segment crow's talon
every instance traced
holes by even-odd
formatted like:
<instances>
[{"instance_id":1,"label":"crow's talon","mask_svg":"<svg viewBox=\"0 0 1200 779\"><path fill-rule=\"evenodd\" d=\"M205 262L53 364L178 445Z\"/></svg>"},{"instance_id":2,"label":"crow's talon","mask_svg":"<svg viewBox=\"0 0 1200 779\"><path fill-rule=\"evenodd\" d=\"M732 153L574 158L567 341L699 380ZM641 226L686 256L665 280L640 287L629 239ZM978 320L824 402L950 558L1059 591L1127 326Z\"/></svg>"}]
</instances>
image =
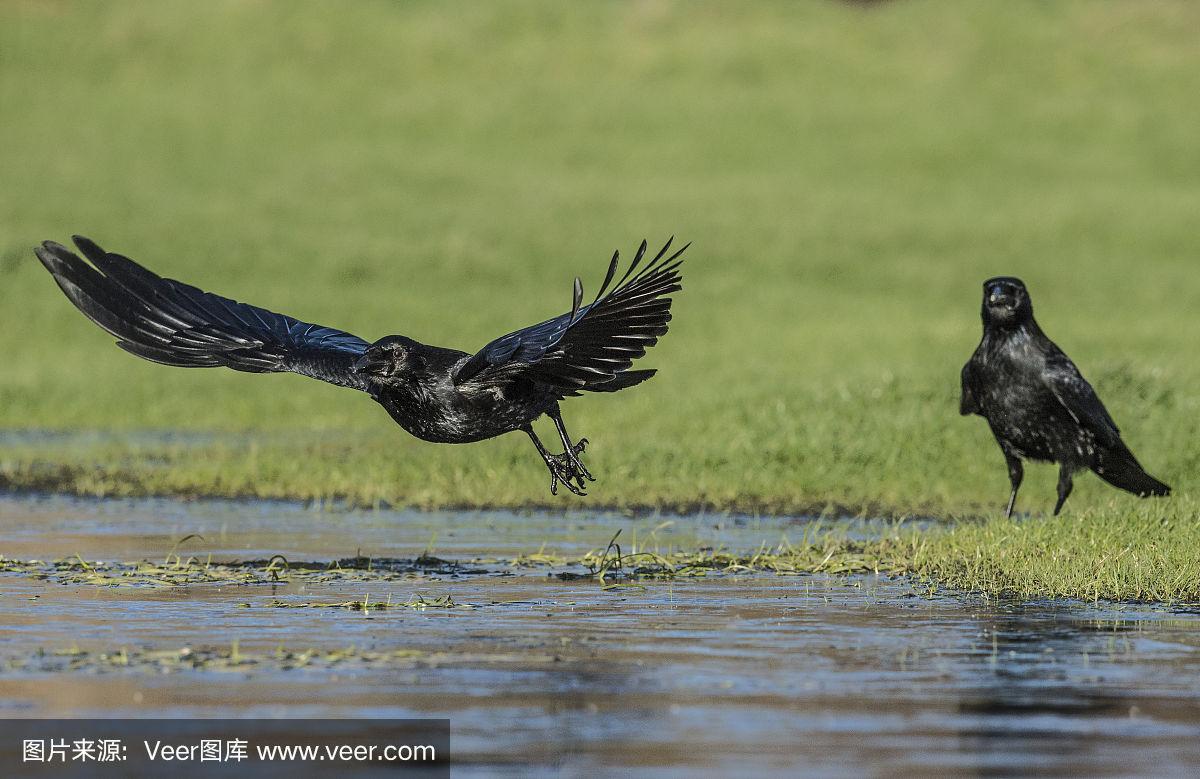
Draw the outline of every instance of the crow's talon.
<instances>
[{"instance_id":1,"label":"crow's talon","mask_svg":"<svg viewBox=\"0 0 1200 779\"><path fill-rule=\"evenodd\" d=\"M584 465L577 455L583 453L588 443L588 439L582 437L571 449L573 463L579 474L590 481L596 481L596 479Z\"/></svg>"},{"instance_id":2,"label":"crow's talon","mask_svg":"<svg viewBox=\"0 0 1200 779\"><path fill-rule=\"evenodd\" d=\"M533 442L551 475L551 492L556 495L560 483L572 493L579 496L586 496L586 481L597 481L580 459L580 454L584 452L589 443L586 438L581 438L572 443L562 424L561 418L555 409L550 413L556 424L564 448L563 452L556 454L549 453L537 437L530 426L523 428Z\"/></svg>"},{"instance_id":3,"label":"crow's talon","mask_svg":"<svg viewBox=\"0 0 1200 779\"><path fill-rule=\"evenodd\" d=\"M558 464L566 468L573 480L577 482L582 490L584 480L595 481L597 480L577 456L584 452L589 442L587 438L581 438L566 451L556 455L550 455ZM563 479L569 481L571 479Z\"/></svg>"},{"instance_id":4,"label":"crow's talon","mask_svg":"<svg viewBox=\"0 0 1200 779\"><path fill-rule=\"evenodd\" d=\"M576 496L586 496L585 486L581 475L575 466L576 462L562 454L546 456L546 464L551 473L551 491L553 495L557 495L557 487L560 483Z\"/></svg>"},{"instance_id":5,"label":"crow's talon","mask_svg":"<svg viewBox=\"0 0 1200 779\"><path fill-rule=\"evenodd\" d=\"M558 478L567 484L577 483L579 491L585 489L584 480L595 481L595 478L579 460L576 456L576 451L569 454L566 452L555 455L549 455L548 463L553 471L557 472ZM573 489L571 490L577 494L583 494Z\"/></svg>"}]
</instances>

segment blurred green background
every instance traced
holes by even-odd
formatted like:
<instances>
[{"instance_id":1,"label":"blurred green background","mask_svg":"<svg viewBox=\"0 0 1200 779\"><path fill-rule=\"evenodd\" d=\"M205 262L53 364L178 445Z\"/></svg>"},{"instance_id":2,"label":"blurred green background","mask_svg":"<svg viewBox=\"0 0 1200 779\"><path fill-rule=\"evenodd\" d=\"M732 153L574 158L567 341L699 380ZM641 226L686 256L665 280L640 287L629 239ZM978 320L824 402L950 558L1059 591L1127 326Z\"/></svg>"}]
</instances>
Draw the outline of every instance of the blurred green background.
<instances>
[{"instance_id":1,"label":"blurred green background","mask_svg":"<svg viewBox=\"0 0 1200 779\"><path fill-rule=\"evenodd\" d=\"M982 420L957 417L958 371L978 341L980 281L998 273L1024 277L1041 323L1092 380L1149 471L1194 494L1200 457L1200 271L1200 4L1185 2L944 3L907 0L881 4L668 2L573 3L68 2L7 0L0 4L0 422L0 475L4 484L100 493L252 494L444 505L579 505L575 498L550 499L543 465L521 434L460 448L413 441L365 396L295 376L165 368L127 356L65 300L30 252L38 241L82 232L170 277L371 339L392 333L472 351L499 334L567 310L574 275L594 290L615 247L630 256L641 238L693 240L671 332L639 366L661 369L657 379L631 392L567 401L569 428L591 439L592 505L695 506L788 511L833 504L874 512L998 510L1008 493L1003 461ZM1027 481L1022 506L1045 511L1052 505L1054 468L1041 467ZM1137 502L1087 478L1071 503L1121 509ZM144 435L164 428L218 436ZM83 438L41 435L45 431L87 431Z\"/></svg>"}]
</instances>

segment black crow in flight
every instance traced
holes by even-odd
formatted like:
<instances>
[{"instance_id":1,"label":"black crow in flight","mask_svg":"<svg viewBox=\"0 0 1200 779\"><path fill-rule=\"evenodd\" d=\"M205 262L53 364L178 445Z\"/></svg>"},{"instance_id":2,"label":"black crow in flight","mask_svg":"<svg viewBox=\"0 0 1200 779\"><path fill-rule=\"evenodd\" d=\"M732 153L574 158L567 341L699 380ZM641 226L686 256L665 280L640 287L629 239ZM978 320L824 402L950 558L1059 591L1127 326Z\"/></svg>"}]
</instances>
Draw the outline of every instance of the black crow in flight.
<instances>
[{"instance_id":1,"label":"black crow in flight","mask_svg":"<svg viewBox=\"0 0 1200 779\"><path fill-rule=\"evenodd\" d=\"M1072 489L1074 472L1087 468L1112 485L1142 497L1169 495L1170 487L1147 474L1120 438L1119 430L1095 392L1066 354L1043 333L1034 318L1030 298L1024 283L1013 277L996 277L985 282L982 306L983 336L980 344L962 371L961 415L978 414L986 419L1006 459L1012 490L1006 513L1011 517L1023 474L1022 458L1059 463L1060 469L1054 515L1058 514Z\"/></svg>"},{"instance_id":2,"label":"black crow in flight","mask_svg":"<svg viewBox=\"0 0 1200 779\"><path fill-rule=\"evenodd\" d=\"M397 334L370 343L343 331L309 323L232 300L157 275L123 256L106 252L90 240L76 235L73 240L88 262L60 244L47 241L35 252L71 302L98 325L118 339L117 346L148 360L173 366L202 367L222 366L245 372L293 372L369 393L409 433L428 442L470 443L518 430L526 432L549 470L553 495L560 481L574 494L584 495L585 480L595 480L579 458L588 440L571 441L560 414L559 401L584 392L612 392L634 386L654 376L655 370L628 370L669 329L671 293L681 289L680 256L688 246L668 255L671 242L643 266L647 245L643 242L630 266L614 285L619 255L614 253L603 284L592 303L583 306L581 281L575 279L571 311L498 338L474 354L424 344ZM565 450L560 454L549 454L530 424L544 413L553 420Z\"/></svg>"}]
</instances>

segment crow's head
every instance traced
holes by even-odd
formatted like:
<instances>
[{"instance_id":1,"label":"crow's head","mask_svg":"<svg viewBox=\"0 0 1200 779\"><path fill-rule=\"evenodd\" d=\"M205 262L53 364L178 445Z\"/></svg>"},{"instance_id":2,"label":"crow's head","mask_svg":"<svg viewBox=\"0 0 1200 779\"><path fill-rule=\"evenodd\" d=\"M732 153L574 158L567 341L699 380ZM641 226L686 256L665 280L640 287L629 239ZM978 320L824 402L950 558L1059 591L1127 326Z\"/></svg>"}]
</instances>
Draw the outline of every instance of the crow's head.
<instances>
[{"instance_id":1,"label":"crow's head","mask_svg":"<svg viewBox=\"0 0 1200 779\"><path fill-rule=\"evenodd\" d=\"M1021 324L1032 318L1032 306L1026 287L1022 281L1014 277L995 277L984 282L983 289L982 315L984 323L1001 326L1009 326Z\"/></svg>"},{"instance_id":2,"label":"crow's head","mask_svg":"<svg viewBox=\"0 0 1200 779\"><path fill-rule=\"evenodd\" d=\"M373 343L352 366L353 373L381 378L392 377L404 371L408 365L411 353L418 344L411 339L401 336L387 336Z\"/></svg>"}]
</instances>

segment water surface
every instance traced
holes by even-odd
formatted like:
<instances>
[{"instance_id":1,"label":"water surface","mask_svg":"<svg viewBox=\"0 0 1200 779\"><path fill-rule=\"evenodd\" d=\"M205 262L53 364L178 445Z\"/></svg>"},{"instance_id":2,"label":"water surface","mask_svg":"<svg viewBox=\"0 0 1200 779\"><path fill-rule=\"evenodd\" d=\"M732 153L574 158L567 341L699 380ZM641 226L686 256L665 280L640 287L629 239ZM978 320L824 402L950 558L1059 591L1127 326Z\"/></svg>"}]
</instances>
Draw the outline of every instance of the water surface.
<instances>
[{"instance_id":1,"label":"water surface","mask_svg":"<svg viewBox=\"0 0 1200 779\"><path fill-rule=\"evenodd\" d=\"M926 596L924 588L881 577L722 575L606 587L591 579L558 579L559 569L496 562L541 550L571 557L604 547L618 529L625 547L755 549L810 530L807 521L724 516L634 517L602 513L324 511L288 503L0 497L0 554L10 559L164 560L171 551L213 561L264 559L280 553L292 562L353 558L411 561L424 553L465 564L323 582L294 578L253 585L204 584L169 587L106 587L0 572L0 716L269 717L450 717L457 775L577 775L612 772L716 775L803 771L820 775L919 773L1185 774L1200 767L1200 616L1148 607L987 601L971 596ZM378 601L414 607L369 608ZM366 610L330 606L358 601Z\"/></svg>"}]
</instances>

